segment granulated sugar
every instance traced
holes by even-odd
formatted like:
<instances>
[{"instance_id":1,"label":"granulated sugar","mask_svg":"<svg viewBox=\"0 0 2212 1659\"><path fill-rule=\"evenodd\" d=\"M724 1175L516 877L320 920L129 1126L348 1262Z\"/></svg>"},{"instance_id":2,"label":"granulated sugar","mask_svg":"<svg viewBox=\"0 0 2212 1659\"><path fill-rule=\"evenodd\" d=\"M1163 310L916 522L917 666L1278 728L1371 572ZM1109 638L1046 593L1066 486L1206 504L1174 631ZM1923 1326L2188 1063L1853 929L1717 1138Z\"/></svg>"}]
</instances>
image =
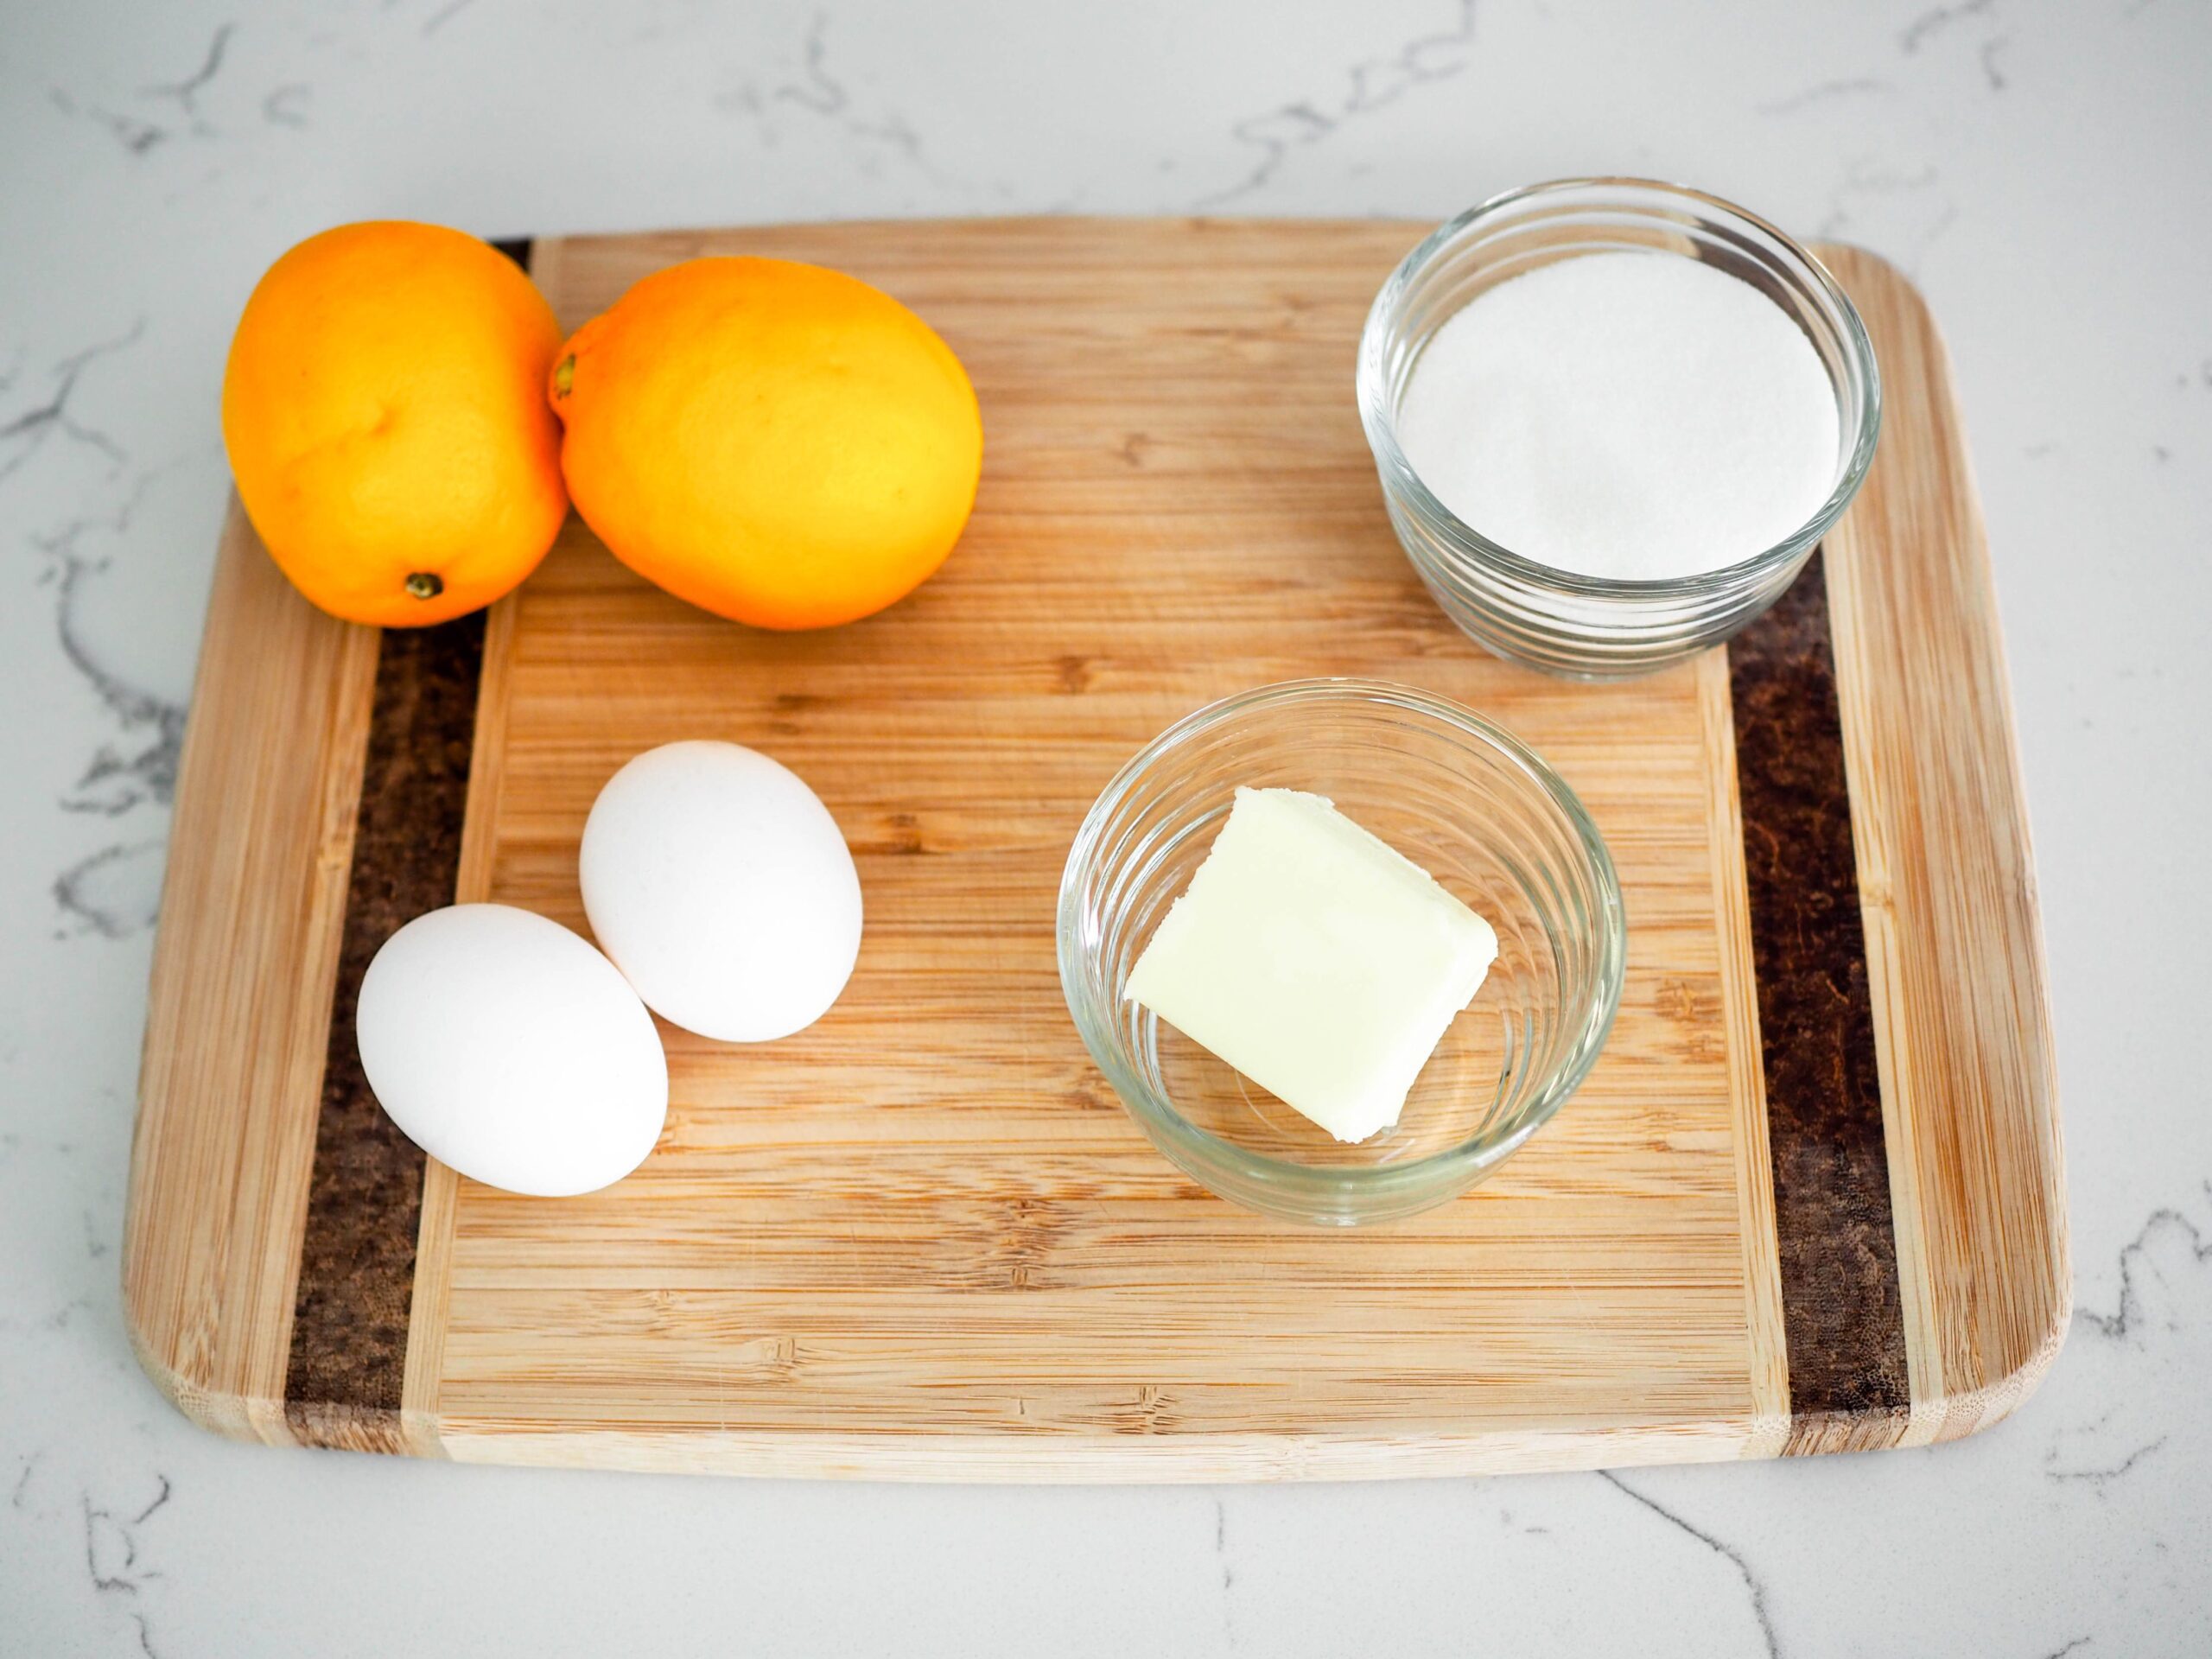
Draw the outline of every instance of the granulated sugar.
<instances>
[{"instance_id":1,"label":"granulated sugar","mask_svg":"<svg viewBox=\"0 0 2212 1659\"><path fill-rule=\"evenodd\" d=\"M1518 556L1569 572L1629 580L1675 577L1715 570L1757 555L1802 527L1835 484L1839 423L1831 384L1809 340L1781 308L1748 284L1691 257L1614 251L1567 258L1513 278L1479 296L1442 325L1416 364L1400 409L1400 445L1421 480L1463 523Z\"/></svg>"}]
</instances>

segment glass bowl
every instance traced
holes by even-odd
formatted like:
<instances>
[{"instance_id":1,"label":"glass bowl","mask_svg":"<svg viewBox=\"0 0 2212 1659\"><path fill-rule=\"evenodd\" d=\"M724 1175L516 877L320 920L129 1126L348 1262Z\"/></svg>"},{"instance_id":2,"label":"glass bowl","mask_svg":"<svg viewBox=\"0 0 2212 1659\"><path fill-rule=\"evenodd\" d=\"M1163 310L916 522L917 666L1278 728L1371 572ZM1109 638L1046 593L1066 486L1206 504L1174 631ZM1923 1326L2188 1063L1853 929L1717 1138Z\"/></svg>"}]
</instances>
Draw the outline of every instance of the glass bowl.
<instances>
[{"instance_id":1,"label":"glass bowl","mask_svg":"<svg viewBox=\"0 0 2212 1659\"><path fill-rule=\"evenodd\" d=\"M1872 346L1856 309L1818 261L1780 231L1739 207L1688 188L1639 179L1592 178L1534 185L1493 198L1440 227L1408 254L1376 296L1360 342L1357 384L1359 410L1397 537L1429 590L1461 630L1497 655L1559 675L1587 679L1618 679L1662 668L1732 636L1780 596L1859 488L1873 455L1880 423L1880 381ZM1561 258L1618 250L1655 251L1707 263L1754 286L1797 322L1818 353L1835 395L1840 434L1832 492L1810 518L1786 540L1736 564L1696 575L1662 580L1619 580L1567 573L1517 555L1460 520L1424 484L1404 456L1395 430L1402 399L1421 353L1440 326L1478 294L1517 275Z\"/></svg>"},{"instance_id":2,"label":"glass bowl","mask_svg":"<svg viewBox=\"0 0 2212 1659\"><path fill-rule=\"evenodd\" d=\"M1225 699L1179 721L1127 764L1094 804L1077 834L1060 886L1057 944L1064 994L1083 1040L1136 1122L1171 1161L1220 1197L1269 1214L1307 1223L1352 1225L1404 1217L1446 1200L1483 1179L1550 1117L1585 1077L1605 1040L1621 998L1625 929L1618 881L1604 842L1575 795L1539 757L1510 734L1452 702L1402 685L1348 678L1280 683ZM1358 1145L1342 1144L1123 995L1137 957L1208 852L1239 785L1316 791L1423 868L1495 927L1501 953L1471 1006L1455 1020L1415 1083L1396 1127Z\"/></svg>"}]
</instances>

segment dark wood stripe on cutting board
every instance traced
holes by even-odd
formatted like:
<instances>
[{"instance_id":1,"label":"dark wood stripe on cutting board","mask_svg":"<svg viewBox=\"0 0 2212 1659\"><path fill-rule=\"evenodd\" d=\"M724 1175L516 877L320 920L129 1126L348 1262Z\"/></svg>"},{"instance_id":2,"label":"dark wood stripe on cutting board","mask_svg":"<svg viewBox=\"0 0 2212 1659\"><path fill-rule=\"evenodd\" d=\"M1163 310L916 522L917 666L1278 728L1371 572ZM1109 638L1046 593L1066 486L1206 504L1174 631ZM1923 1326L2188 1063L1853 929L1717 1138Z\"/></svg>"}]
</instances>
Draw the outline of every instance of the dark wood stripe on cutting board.
<instances>
[{"instance_id":1,"label":"dark wood stripe on cutting board","mask_svg":"<svg viewBox=\"0 0 2212 1659\"><path fill-rule=\"evenodd\" d=\"M292 1433L303 1441L397 1452L426 1157L378 1107L360 1069L353 1021L361 979L378 949L407 919L454 901L487 620L481 611L432 628L386 630L381 636L326 1057L287 1367L284 1409ZM510 240L492 245L528 270L530 243Z\"/></svg>"},{"instance_id":2,"label":"dark wood stripe on cutting board","mask_svg":"<svg viewBox=\"0 0 2212 1659\"><path fill-rule=\"evenodd\" d=\"M1905 1425L1910 1390L1869 980L1823 561L1817 551L1789 592L1728 646L1791 1401L1790 1451L1891 1444Z\"/></svg>"},{"instance_id":3,"label":"dark wood stripe on cutting board","mask_svg":"<svg viewBox=\"0 0 2212 1659\"><path fill-rule=\"evenodd\" d=\"M454 901L486 625L482 612L430 628L385 630L380 646L331 1019L289 1357L285 1410L295 1433L308 1441L365 1446L397 1427L426 1157L379 1108L361 1071L355 1036L355 1006L364 971L385 939L411 918Z\"/></svg>"}]
</instances>

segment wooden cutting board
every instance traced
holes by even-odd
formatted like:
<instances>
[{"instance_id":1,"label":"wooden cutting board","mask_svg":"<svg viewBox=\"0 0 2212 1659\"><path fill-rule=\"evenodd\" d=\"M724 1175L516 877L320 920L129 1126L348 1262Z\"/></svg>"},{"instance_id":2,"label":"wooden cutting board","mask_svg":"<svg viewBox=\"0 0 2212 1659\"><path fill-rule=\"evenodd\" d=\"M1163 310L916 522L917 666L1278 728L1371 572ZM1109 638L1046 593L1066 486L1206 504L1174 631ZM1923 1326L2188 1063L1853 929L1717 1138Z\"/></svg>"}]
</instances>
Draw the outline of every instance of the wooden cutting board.
<instances>
[{"instance_id":1,"label":"wooden cutting board","mask_svg":"<svg viewBox=\"0 0 2212 1659\"><path fill-rule=\"evenodd\" d=\"M385 635L329 620L291 593L234 511L221 548L176 807L131 1171L125 1294L146 1368L192 1417L232 1435L485 1460L805 1475L1043 1480L1373 1477L1880 1447L1964 1435L2009 1412L2052 1360L2070 1303L2063 1190L2035 892L1986 550L1940 340L1901 275L1853 249L1826 251L1872 330L1888 402L1879 459L1859 501L1784 603L1726 651L1629 685L1570 685L1490 659L1437 613L1394 543L1352 404L1354 345L1371 294L1424 226L1389 223L1037 219L810 226L548 241L522 251L569 327L657 266L706 251L773 253L850 269L917 307L973 371L988 448L976 518L948 567L907 603L846 629L775 637L718 621L637 581L575 521L523 590L474 620ZM1055 884L1080 816L1123 760L1185 711L1255 683L1332 671L1398 679L1457 697L1530 740L1583 795L1618 858L1631 929L1624 1005L1604 1059L1567 1109L1484 1187L1409 1223L1352 1232L1308 1230L1243 1213L1197 1189L1151 1149L1091 1065L1062 1006L1053 951ZM725 1047L667 1028L673 1104L655 1154L611 1191L561 1201L495 1193L423 1160L374 1106L353 1053L354 989L376 944L409 915L460 898L523 904L582 929L574 850L597 786L637 750L698 735L758 746L814 784L855 848L869 914L849 990L820 1025L773 1046Z\"/></svg>"}]
</instances>

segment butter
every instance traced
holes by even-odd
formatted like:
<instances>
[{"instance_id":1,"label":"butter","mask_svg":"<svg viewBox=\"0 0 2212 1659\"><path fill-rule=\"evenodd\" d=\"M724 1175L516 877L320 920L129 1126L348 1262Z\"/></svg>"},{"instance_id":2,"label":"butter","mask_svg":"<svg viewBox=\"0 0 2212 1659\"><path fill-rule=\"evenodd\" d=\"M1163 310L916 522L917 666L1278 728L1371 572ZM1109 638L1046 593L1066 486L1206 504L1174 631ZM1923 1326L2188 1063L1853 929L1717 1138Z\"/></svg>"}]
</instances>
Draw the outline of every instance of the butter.
<instances>
[{"instance_id":1,"label":"butter","mask_svg":"<svg viewBox=\"0 0 2212 1659\"><path fill-rule=\"evenodd\" d=\"M1230 817L1189 886L1157 928L1128 978L1126 995L1344 1142L1360 1141L1395 1125L1410 1088L1455 1016L1472 1001L1497 953L1493 928L1416 866L1318 795L1282 789L1237 789Z\"/></svg>"}]
</instances>

